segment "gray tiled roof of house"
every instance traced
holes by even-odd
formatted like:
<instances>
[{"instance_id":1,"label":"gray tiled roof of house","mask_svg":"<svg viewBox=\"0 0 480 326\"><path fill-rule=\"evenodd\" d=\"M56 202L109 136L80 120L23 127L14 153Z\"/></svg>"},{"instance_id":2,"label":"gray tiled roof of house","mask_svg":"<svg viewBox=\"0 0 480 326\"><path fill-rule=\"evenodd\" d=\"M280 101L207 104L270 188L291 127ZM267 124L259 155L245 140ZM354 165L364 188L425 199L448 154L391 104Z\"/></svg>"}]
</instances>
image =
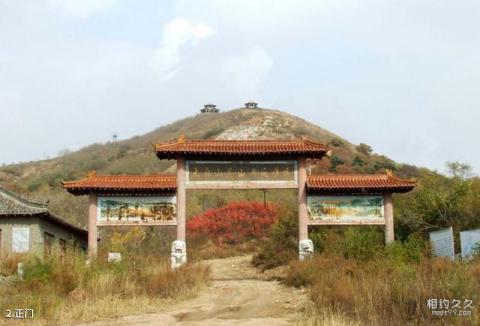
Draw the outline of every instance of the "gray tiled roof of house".
<instances>
[{"instance_id":1,"label":"gray tiled roof of house","mask_svg":"<svg viewBox=\"0 0 480 326\"><path fill-rule=\"evenodd\" d=\"M48 212L48 202L41 201L29 199L27 199L4 188L0 186L0 215L32 215L46 213Z\"/></svg>"},{"instance_id":2,"label":"gray tiled roof of house","mask_svg":"<svg viewBox=\"0 0 480 326\"><path fill-rule=\"evenodd\" d=\"M87 231L68 222L50 213L48 209L48 202L30 199L27 199L0 186L0 217L19 216L38 216L41 218L62 226L74 232L79 233L83 236L87 236Z\"/></svg>"}]
</instances>

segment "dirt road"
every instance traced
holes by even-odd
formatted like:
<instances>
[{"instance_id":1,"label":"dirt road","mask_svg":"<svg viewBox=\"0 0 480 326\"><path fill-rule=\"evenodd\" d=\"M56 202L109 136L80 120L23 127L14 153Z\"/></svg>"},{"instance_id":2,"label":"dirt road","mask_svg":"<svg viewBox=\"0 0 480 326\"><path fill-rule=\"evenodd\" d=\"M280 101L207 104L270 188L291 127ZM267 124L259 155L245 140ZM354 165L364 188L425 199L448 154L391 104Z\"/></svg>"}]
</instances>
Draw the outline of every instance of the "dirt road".
<instances>
[{"instance_id":1,"label":"dirt road","mask_svg":"<svg viewBox=\"0 0 480 326\"><path fill-rule=\"evenodd\" d=\"M204 261L212 267L212 281L209 287L200 293L198 297L173 306L167 307L157 313L124 317L109 321L91 323L87 326L140 325L277 325L287 325L294 324L298 318L298 314L303 308L307 299L303 291L285 287L275 281L266 281L264 276L254 268L249 265L250 257L236 257L232 258Z\"/></svg>"}]
</instances>

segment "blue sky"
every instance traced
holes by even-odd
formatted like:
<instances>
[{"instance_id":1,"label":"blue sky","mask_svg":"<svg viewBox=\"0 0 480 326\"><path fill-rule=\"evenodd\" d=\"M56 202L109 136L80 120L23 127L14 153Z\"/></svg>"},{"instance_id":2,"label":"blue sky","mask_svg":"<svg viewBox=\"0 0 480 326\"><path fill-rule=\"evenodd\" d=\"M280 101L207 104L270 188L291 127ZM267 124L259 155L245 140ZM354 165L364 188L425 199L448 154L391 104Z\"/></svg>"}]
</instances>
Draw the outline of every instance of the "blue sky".
<instances>
[{"instance_id":1,"label":"blue sky","mask_svg":"<svg viewBox=\"0 0 480 326\"><path fill-rule=\"evenodd\" d=\"M249 100L298 115L342 136L354 143L367 142L378 152L399 161L443 171L446 160L457 160L473 165L476 173L480 172L480 152L478 148L480 113L480 44L478 34L480 27L480 3L476 1L427 0L417 1L365 1L343 0L321 1L266 0L194 1L52 0L0 1L0 163L9 163L54 157L63 148L74 150L95 142L107 142L115 131L123 139L147 132L162 125L197 113L204 103L216 103L222 110L238 107Z\"/></svg>"}]
</instances>

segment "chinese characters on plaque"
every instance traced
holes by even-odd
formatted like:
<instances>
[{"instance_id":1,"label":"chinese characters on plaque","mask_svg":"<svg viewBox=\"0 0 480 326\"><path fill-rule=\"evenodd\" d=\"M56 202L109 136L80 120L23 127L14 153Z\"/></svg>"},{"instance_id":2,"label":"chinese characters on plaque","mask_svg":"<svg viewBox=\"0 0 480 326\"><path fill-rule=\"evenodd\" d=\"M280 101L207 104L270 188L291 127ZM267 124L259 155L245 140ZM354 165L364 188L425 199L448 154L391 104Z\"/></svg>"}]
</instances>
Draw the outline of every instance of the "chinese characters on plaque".
<instances>
[{"instance_id":1,"label":"chinese characters on plaque","mask_svg":"<svg viewBox=\"0 0 480 326\"><path fill-rule=\"evenodd\" d=\"M297 183L297 170L296 161L205 161L187 161L187 184L215 182L273 182L280 183L282 182Z\"/></svg>"}]
</instances>

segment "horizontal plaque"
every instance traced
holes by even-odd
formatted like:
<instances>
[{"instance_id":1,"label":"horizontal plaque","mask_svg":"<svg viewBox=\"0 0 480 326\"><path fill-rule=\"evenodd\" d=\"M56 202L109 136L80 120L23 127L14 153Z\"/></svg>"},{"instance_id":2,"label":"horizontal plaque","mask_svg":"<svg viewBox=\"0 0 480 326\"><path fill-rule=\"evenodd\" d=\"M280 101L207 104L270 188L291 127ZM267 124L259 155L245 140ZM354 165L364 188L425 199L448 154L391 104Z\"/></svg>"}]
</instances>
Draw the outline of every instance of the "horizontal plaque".
<instances>
[{"instance_id":1,"label":"horizontal plaque","mask_svg":"<svg viewBox=\"0 0 480 326\"><path fill-rule=\"evenodd\" d=\"M97 225L126 225L131 224L135 225L142 224L148 225L163 224L176 224L176 196L153 196L151 197L98 197L97 210Z\"/></svg>"},{"instance_id":2,"label":"horizontal plaque","mask_svg":"<svg viewBox=\"0 0 480 326\"><path fill-rule=\"evenodd\" d=\"M277 184L284 183L293 183L297 184L297 161L187 161L187 185L211 183L273 183Z\"/></svg>"},{"instance_id":3,"label":"horizontal plaque","mask_svg":"<svg viewBox=\"0 0 480 326\"><path fill-rule=\"evenodd\" d=\"M382 196L308 196L307 200L310 217L310 224L385 224L384 213L384 204Z\"/></svg>"}]
</instances>

